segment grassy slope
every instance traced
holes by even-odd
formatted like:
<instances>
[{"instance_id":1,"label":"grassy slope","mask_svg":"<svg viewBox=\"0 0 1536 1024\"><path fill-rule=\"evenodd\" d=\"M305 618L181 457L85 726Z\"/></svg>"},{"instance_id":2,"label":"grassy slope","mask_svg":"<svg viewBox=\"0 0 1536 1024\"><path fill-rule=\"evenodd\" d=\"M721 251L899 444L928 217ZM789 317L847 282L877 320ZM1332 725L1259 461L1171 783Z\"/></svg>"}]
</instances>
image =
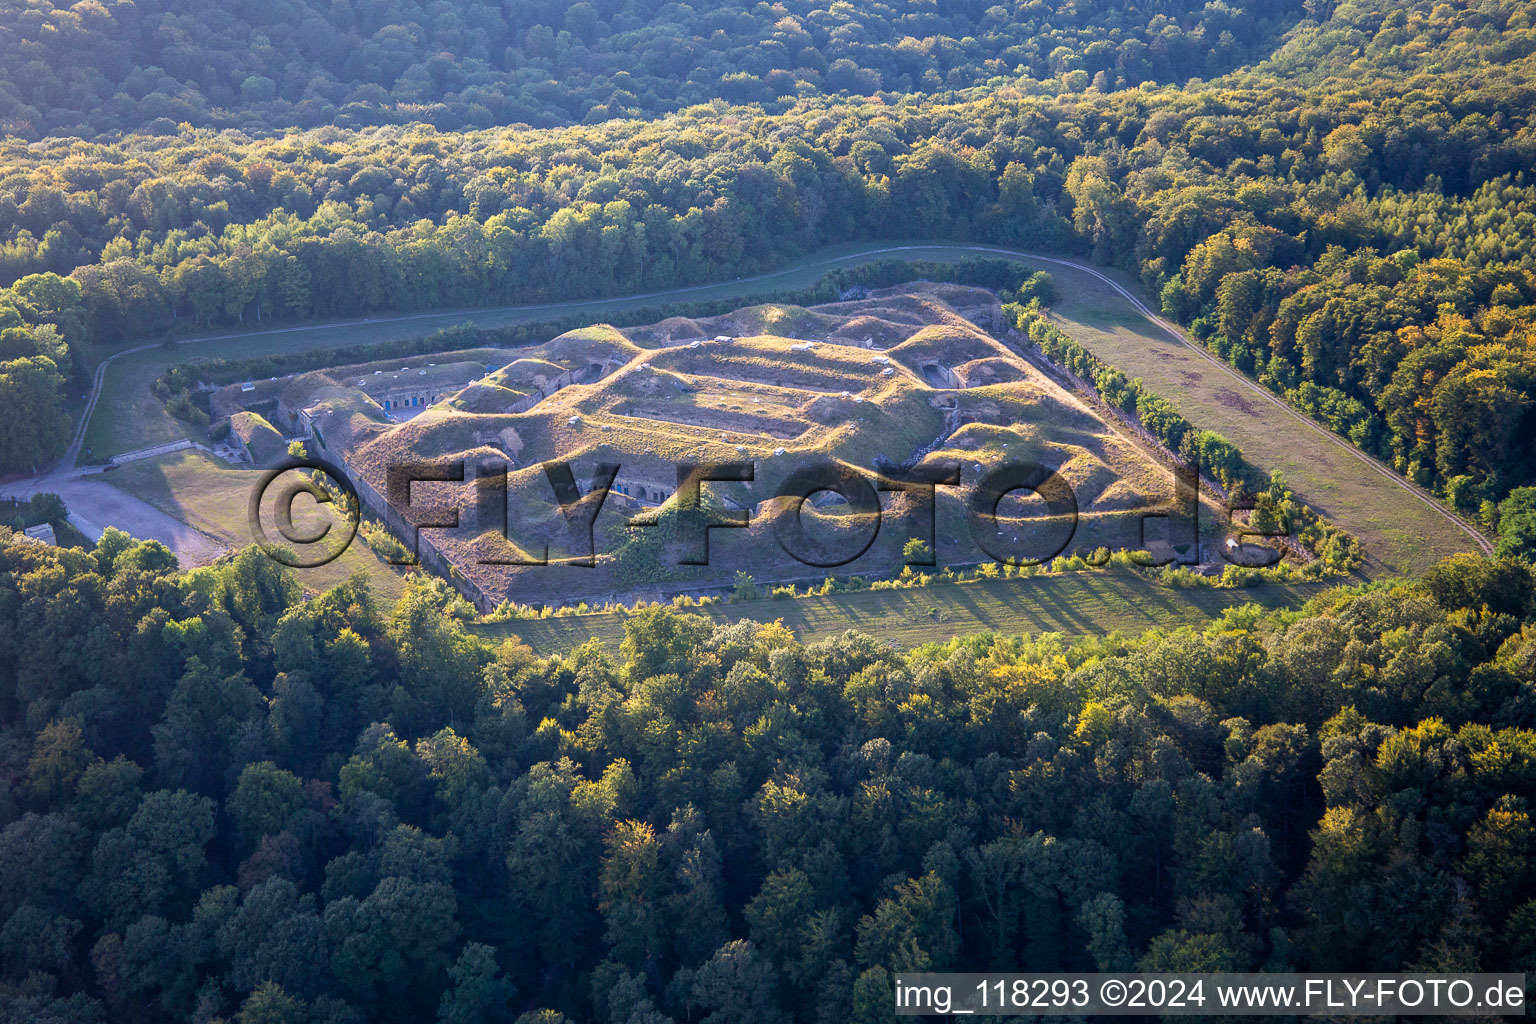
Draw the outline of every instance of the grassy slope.
<instances>
[{"instance_id":1,"label":"grassy slope","mask_svg":"<svg viewBox=\"0 0 1536 1024\"><path fill-rule=\"evenodd\" d=\"M189 451L134 462L99 477L224 543L237 547L252 543L248 519L248 501L262 474L260 470L232 468L201 452ZM403 575L379 560L369 547L358 538L337 560L319 567L295 571L306 590L319 591L334 586L359 569L367 573L377 593L392 603L403 591ZM303 502L295 503L296 522Z\"/></svg>"},{"instance_id":2,"label":"grassy slope","mask_svg":"<svg viewBox=\"0 0 1536 1024\"><path fill-rule=\"evenodd\" d=\"M696 609L719 621L780 619L806 641L837 635L850 627L906 647L990 629L1005 634L1052 632L1080 635L1174 627L1216 617L1224 608L1252 601L1271 607L1299 605L1320 590L1323 585L1263 586L1247 590L1200 588L1176 590L1157 585L1143 576L1105 572L1063 574L1018 580L990 580L907 589L857 592L796 599L761 600ZM593 636L615 646L623 638L623 613L598 614L488 623L473 627L478 634L494 638L517 636L543 654L567 649Z\"/></svg>"}]
</instances>

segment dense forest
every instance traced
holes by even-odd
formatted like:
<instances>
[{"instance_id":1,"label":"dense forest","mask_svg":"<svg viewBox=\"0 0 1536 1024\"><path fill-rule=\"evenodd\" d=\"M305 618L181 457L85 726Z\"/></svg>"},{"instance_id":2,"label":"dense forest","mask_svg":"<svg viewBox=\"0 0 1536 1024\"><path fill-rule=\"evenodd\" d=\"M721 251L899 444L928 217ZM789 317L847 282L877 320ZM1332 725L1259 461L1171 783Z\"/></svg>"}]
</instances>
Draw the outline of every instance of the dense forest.
<instances>
[{"instance_id":1,"label":"dense forest","mask_svg":"<svg viewBox=\"0 0 1536 1024\"><path fill-rule=\"evenodd\" d=\"M0 52L10 57L0 75L0 127L21 137L115 134L140 127L155 134L174 132L177 123L244 129L422 122L450 130L516 123L540 127L660 114L715 99L785 108L802 96L930 94L1019 82L1104 90L1220 74L1263 55L1304 13L1301 0L1142 0L1127 4L1034 0L903 3L724 2L693 6L647 0L425 3L409 0L363 4L218 0L188 11L167 0L4 1L0 3Z\"/></svg>"},{"instance_id":2,"label":"dense forest","mask_svg":"<svg viewBox=\"0 0 1536 1024\"><path fill-rule=\"evenodd\" d=\"M979 95L835 100L809 95L784 112L715 103L653 120L618 119L551 129L515 127L447 134L425 124L267 133L187 127L105 141L5 139L0 155L0 408L13 420L0 459L18 469L48 461L65 443L61 395L84 388L93 347L214 325L566 298L662 288L764 269L835 241L915 237L970 239L1085 255L1136 272L1165 306L1226 359L1495 530L1509 492L1536 482L1536 398L1533 139L1529 74L1536 33L1524 4L1388 5L1361 1L1299 26L1271 59L1211 84L1032 93L1016 85ZM1107 41L1132 14L1105 12L1085 21Z\"/></svg>"},{"instance_id":3,"label":"dense forest","mask_svg":"<svg viewBox=\"0 0 1536 1024\"><path fill-rule=\"evenodd\" d=\"M0 533L0 850L0 1021L399 1021L885 1021L891 972L919 969L1536 970L1536 580L1525 564L1459 557L1418 580L1327 592L1296 612L1237 607L1204 628L1079 640L982 635L904 652L857 632L806 645L780 625L722 624L656 607L633 615L617 651L594 642L545 658L512 639L494 647L466 630L447 584L418 578L394 608L380 606L361 578L304 601L292 576L254 549L216 566L179 574L165 549L110 532L93 553L14 540Z\"/></svg>"},{"instance_id":4,"label":"dense forest","mask_svg":"<svg viewBox=\"0 0 1536 1024\"><path fill-rule=\"evenodd\" d=\"M184 573L166 548L109 530L94 547L47 547L0 530L0 1023L192 1020L244 1024L401 1021L639 1024L887 1020L892 972L915 970L1536 970L1536 123L1536 21L1515 0L1161 0L678 5L645 1L357 3L0 0L0 472L40 469L66 448L69 405L107 352L211 328L644 292L765 271L832 243L917 237L980 241L1095 260L1134 279L1212 352L1500 534L1500 558L1447 560L1423 577L1328 590L1297 610L1235 607L1203 627L1086 637L978 635L905 651L856 631L809 643L778 624L724 623L654 607L630 615L623 642L540 655L517 640L486 641L448 582L417 576L390 607L359 577L320 595L254 549ZM1009 309L1024 336L1138 416L1173 449L1241 459L1057 330L1027 302ZM1359 554L1315 527L1341 565Z\"/></svg>"}]
</instances>

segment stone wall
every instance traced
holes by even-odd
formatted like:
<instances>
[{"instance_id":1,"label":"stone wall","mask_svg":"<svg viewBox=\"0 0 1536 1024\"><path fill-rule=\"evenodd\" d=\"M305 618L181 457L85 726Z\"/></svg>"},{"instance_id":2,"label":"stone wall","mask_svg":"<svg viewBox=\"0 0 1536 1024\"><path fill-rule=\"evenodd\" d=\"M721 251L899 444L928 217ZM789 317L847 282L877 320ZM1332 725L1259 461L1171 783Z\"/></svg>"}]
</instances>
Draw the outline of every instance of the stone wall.
<instances>
[{"instance_id":1,"label":"stone wall","mask_svg":"<svg viewBox=\"0 0 1536 1024\"><path fill-rule=\"evenodd\" d=\"M364 509L378 519L409 549L415 547L421 565L442 578L450 581L460 593L483 614L493 610L494 604L478 585L455 569L431 538L430 531L420 532L368 481L355 471L340 453L332 451L317 432L312 446L316 455L346 468ZM353 543L363 543L360 538Z\"/></svg>"}]
</instances>

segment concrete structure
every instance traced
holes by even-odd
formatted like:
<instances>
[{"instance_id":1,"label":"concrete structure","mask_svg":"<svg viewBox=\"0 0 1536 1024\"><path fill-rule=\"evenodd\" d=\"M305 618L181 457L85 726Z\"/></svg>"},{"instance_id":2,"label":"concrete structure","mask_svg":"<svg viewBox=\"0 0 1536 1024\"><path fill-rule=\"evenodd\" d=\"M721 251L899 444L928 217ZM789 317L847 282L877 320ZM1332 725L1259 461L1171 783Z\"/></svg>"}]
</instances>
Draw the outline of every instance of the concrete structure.
<instances>
[{"instance_id":1,"label":"concrete structure","mask_svg":"<svg viewBox=\"0 0 1536 1024\"><path fill-rule=\"evenodd\" d=\"M659 483L654 479L631 476L627 477L621 472L612 485L611 493L629 498L641 504L652 505L660 505L670 498L675 490L675 483L669 486Z\"/></svg>"},{"instance_id":2,"label":"concrete structure","mask_svg":"<svg viewBox=\"0 0 1536 1024\"><path fill-rule=\"evenodd\" d=\"M394 418L409 418L480 377L479 367L473 364L458 363L439 367L403 367L399 370L389 372L377 371L354 381L342 380L342 384L354 384Z\"/></svg>"}]
</instances>

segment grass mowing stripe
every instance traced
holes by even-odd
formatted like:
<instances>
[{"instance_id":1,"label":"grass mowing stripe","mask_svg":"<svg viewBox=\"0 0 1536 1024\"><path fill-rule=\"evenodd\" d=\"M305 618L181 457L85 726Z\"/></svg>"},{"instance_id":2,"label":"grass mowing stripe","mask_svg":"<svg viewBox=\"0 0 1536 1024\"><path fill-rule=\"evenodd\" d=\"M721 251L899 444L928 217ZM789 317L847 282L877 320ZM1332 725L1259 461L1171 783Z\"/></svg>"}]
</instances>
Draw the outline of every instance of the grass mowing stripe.
<instances>
[{"instance_id":1,"label":"grass mowing stripe","mask_svg":"<svg viewBox=\"0 0 1536 1024\"><path fill-rule=\"evenodd\" d=\"M851 628L909 647L989 630L1004 634L1058 632L1073 636L1174 627L1202 622L1219 615L1223 609L1252 601L1268 608L1298 606L1329 585L1323 584L1266 585L1245 589L1199 587L1172 589L1138 574L1092 571L1027 578L932 584L928 587L840 593L790 599L763 599L687 610L704 614L718 622L732 622L745 618L766 623L779 619L806 641L838 635ZM540 653L559 653L594 636L615 647L623 637L624 613L599 613L475 624L472 631L491 639L517 636Z\"/></svg>"}]
</instances>

